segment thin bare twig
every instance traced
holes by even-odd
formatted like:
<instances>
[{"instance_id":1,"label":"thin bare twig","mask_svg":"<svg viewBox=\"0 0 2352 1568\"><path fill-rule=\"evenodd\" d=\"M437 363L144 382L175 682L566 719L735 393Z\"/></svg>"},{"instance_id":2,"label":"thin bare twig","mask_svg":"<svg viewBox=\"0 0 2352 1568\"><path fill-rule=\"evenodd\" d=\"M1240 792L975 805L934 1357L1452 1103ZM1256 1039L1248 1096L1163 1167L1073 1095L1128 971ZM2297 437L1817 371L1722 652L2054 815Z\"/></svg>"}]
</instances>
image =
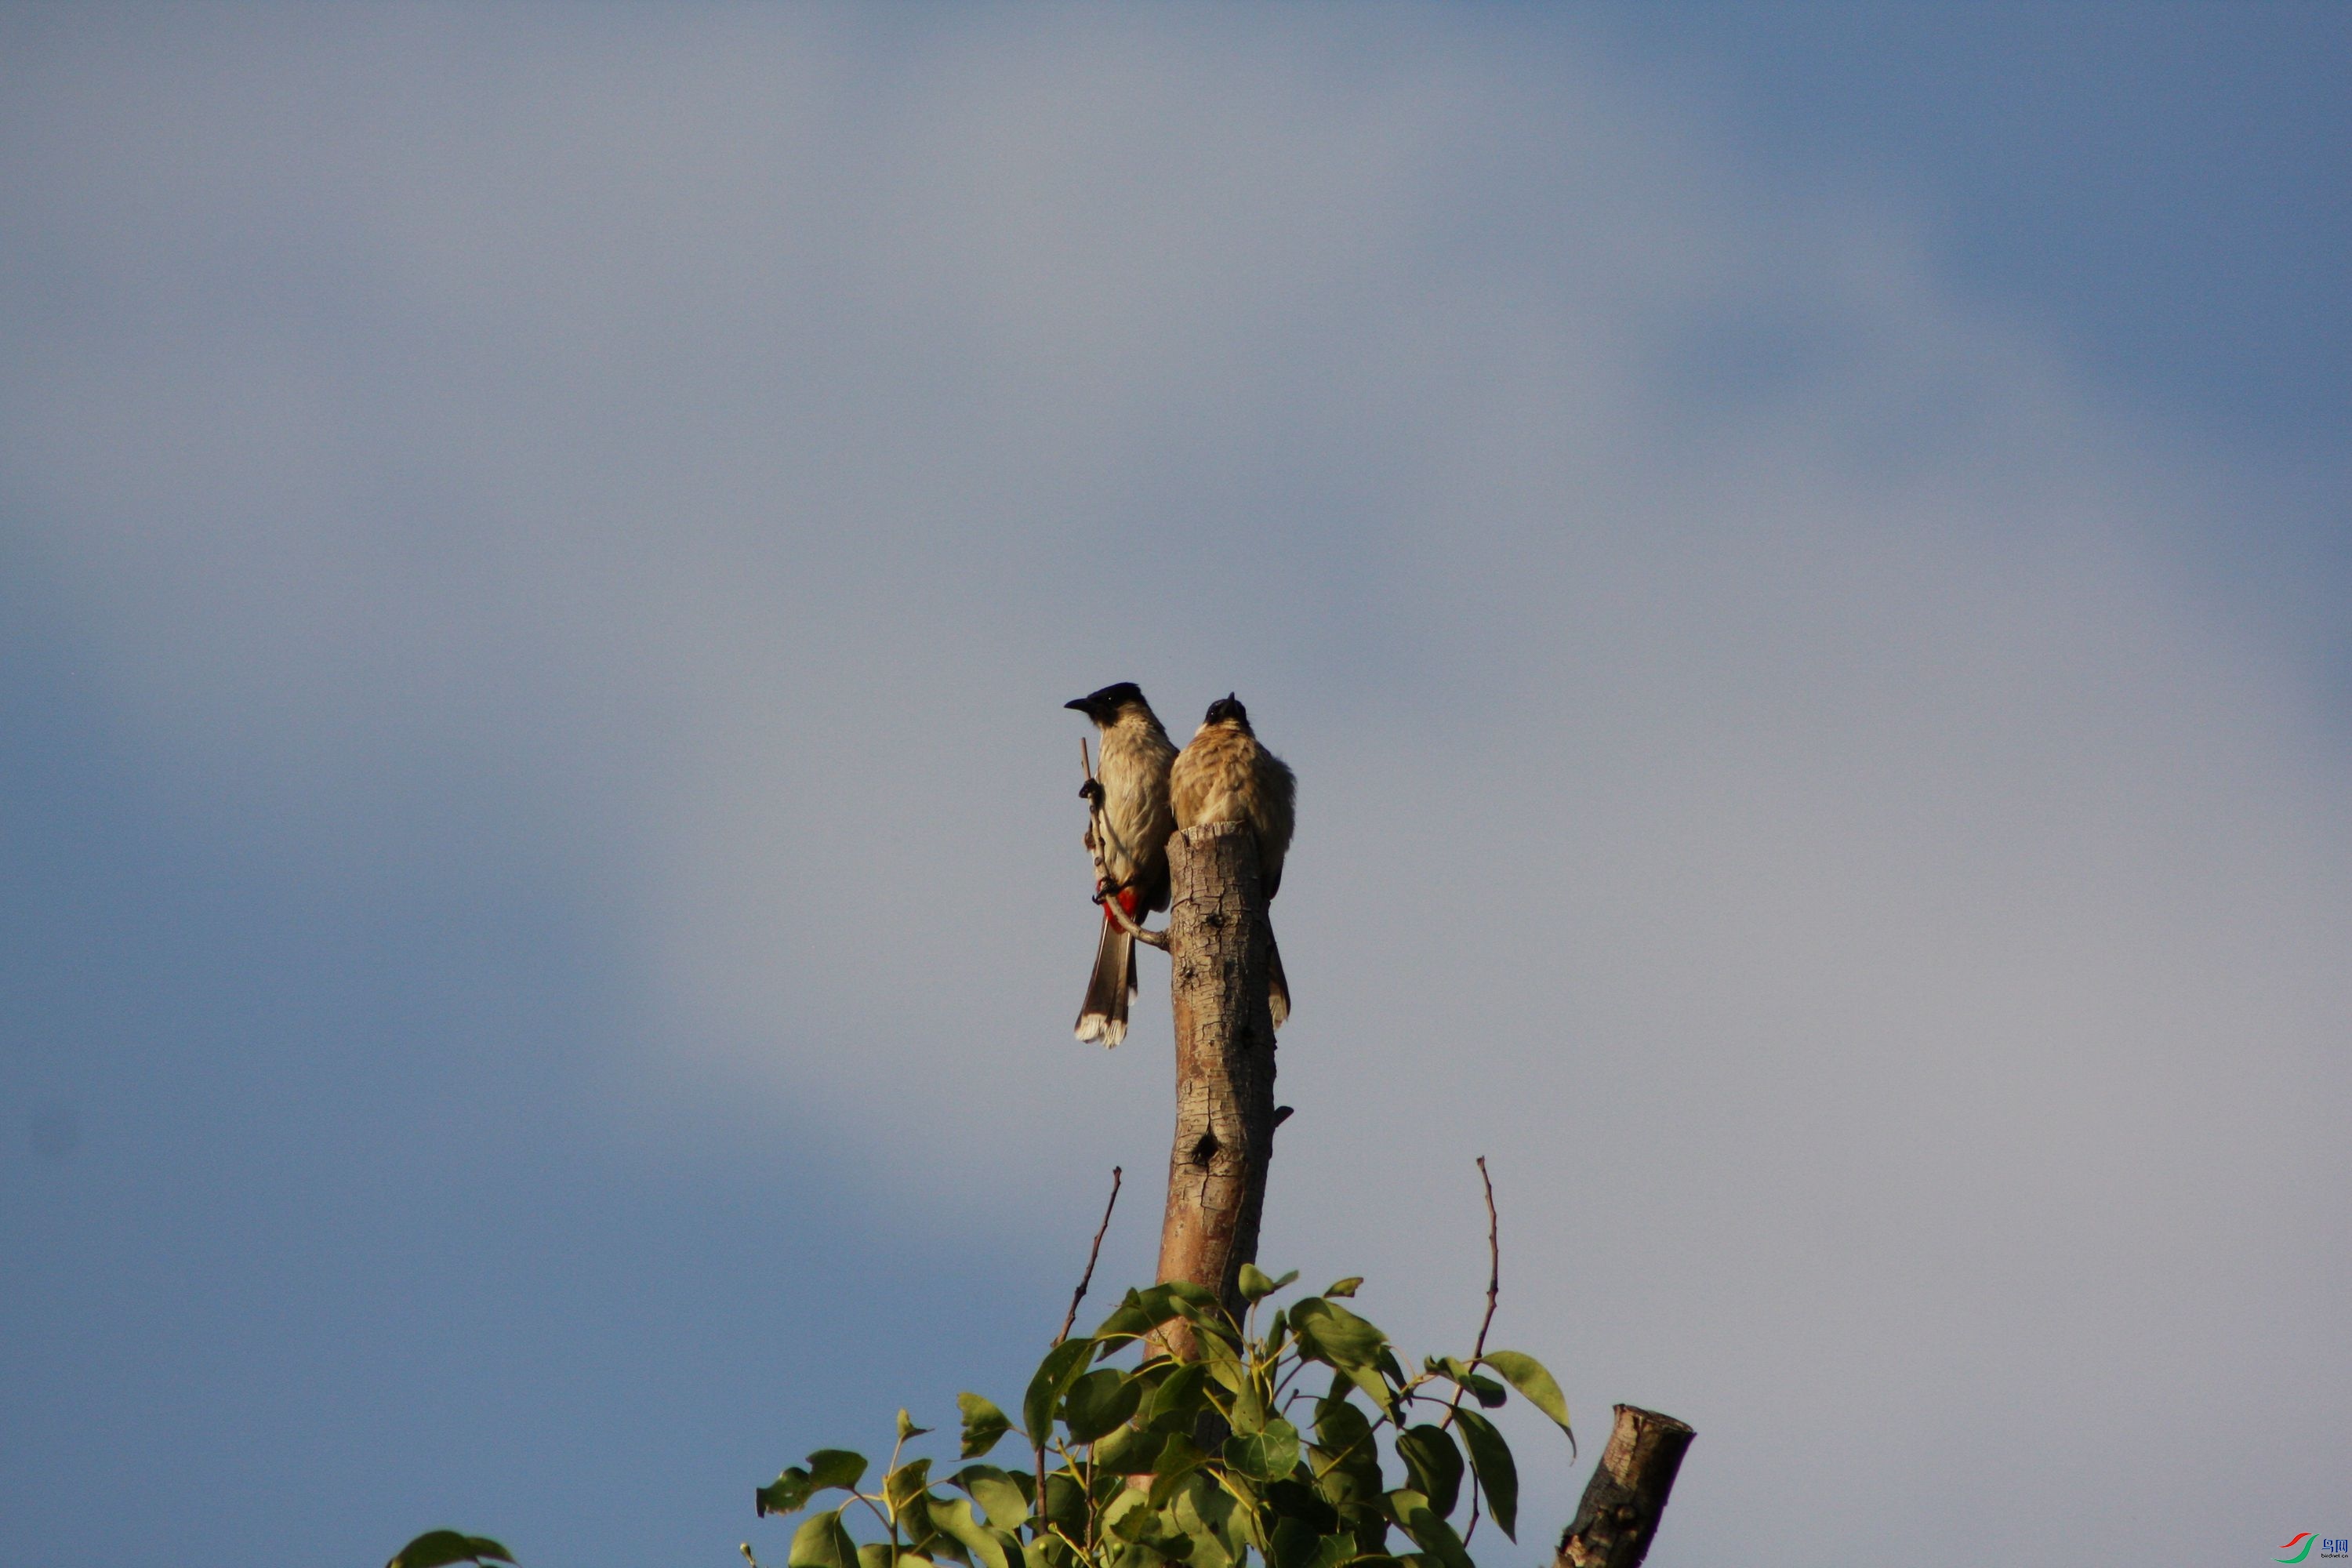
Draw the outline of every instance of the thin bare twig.
<instances>
[{"instance_id":1,"label":"thin bare twig","mask_svg":"<svg viewBox=\"0 0 2352 1568\"><path fill-rule=\"evenodd\" d=\"M1053 1342L1057 1346L1066 1342L1075 1321L1076 1311L1090 1284L1101 1245L1112 1215L1123 1180L1123 1168L1114 1165L1112 1187L1102 1220L1093 1239L1087 1266L1075 1291L1064 1321ZM1037 1517L1043 1520L1046 1488L1045 1434L1036 1434L1035 1455L1035 1494Z\"/></svg>"},{"instance_id":2,"label":"thin bare twig","mask_svg":"<svg viewBox=\"0 0 2352 1568\"><path fill-rule=\"evenodd\" d=\"M1487 1169L1486 1158L1482 1154L1475 1162L1481 1176L1489 1219L1490 1275L1486 1310L1474 1349L1474 1360L1482 1355L1497 1304L1499 1290L1498 1225L1491 1180Z\"/></svg>"},{"instance_id":3,"label":"thin bare twig","mask_svg":"<svg viewBox=\"0 0 2352 1568\"><path fill-rule=\"evenodd\" d=\"M1085 791L1089 808L1089 825L1086 839L1096 873L1096 900L1129 937L1165 952L1171 950L1167 931L1148 930L1132 918L1121 904L1104 859L1103 846L1105 839L1100 788ZM1081 735L1082 764L1089 785L1097 782L1085 735Z\"/></svg>"},{"instance_id":4,"label":"thin bare twig","mask_svg":"<svg viewBox=\"0 0 2352 1568\"><path fill-rule=\"evenodd\" d=\"M1122 1167L1114 1166L1111 1191L1101 1223L1094 1237L1086 1269L1075 1291L1064 1322L1053 1343L1058 1345L1066 1341L1075 1321L1076 1311L1089 1287L1101 1245L1115 1207L1123 1178Z\"/></svg>"},{"instance_id":5,"label":"thin bare twig","mask_svg":"<svg viewBox=\"0 0 2352 1568\"><path fill-rule=\"evenodd\" d=\"M1491 1181L1484 1155L1475 1160L1482 1181L1489 1220L1490 1272L1486 1310L1474 1348L1473 1365L1481 1358L1499 1299L1499 1272L1498 1224ZM1465 1543L1474 1535L1481 1518L1481 1489L1474 1484L1472 1514L1463 1537ZM1446 1424L1452 1426L1454 1415L1459 1411L1464 1391L1457 1387Z\"/></svg>"}]
</instances>

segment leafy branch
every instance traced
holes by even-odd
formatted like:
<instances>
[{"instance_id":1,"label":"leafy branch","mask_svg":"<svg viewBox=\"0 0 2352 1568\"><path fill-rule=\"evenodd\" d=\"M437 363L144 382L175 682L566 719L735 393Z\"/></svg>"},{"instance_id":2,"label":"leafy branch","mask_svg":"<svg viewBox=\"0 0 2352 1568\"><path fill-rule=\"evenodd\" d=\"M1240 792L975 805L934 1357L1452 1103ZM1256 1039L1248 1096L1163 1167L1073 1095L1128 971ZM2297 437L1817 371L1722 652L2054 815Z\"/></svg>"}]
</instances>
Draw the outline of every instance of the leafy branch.
<instances>
[{"instance_id":1,"label":"leafy branch","mask_svg":"<svg viewBox=\"0 0 2352 1568\"><path fill-rule=\"evenodd\" d=\"M1269 1310L1270 1300L1295 1282L1244 1264L1239 1279L1246 1313L1238 1322L1207 1289L1179 1281L1130 1291L1091 1335L1063 1338L1041 1360L1014 1417L979 1394L960 1394L961 1468L934 1483L931 1458L905 1458L908 1443L923 1433L905 1413L878 1486L866 1490L866 1458L845 1449L819 1449L756 1494L760 1514L797 1514L824 1494L843 1493L840 1502L803 1521L793 1535L784 1568L1240 1568L1254 1561L1273 1568L1474 1568L1453 1519L1466 1502L1515 1539L1518 1479L1510 1447L1486 1415L1516 1392L1568 1432L1570 1415L1556 1381L1531 1355L1475 1346L1468 1358L1428 1358L1409 1376L1386 1333L1343 1304L1361 1282L1353 1278ZM1160 1352L1153 1331L1180 1321L1190 1327L1200 1359L1181 1362ZM1032 1462L1017 1473L983 1462L1006 1437L1018 1436ZM1316 1371L1329 1374L1301 1426L1292 1419ZM857 1540L850 1519L870 1521L876 1539ZM1416 1420L1423 1405L1442 1418Z\"/></svg>"}]
</instances>

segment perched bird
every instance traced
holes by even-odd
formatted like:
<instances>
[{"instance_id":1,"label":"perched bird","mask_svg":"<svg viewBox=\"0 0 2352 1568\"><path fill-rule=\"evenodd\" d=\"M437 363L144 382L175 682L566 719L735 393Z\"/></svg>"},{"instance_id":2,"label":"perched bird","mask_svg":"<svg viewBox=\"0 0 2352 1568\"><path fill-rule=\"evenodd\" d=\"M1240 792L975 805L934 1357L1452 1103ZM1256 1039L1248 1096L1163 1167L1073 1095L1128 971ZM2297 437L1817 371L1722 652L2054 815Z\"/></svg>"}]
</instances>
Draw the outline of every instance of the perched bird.
<instances>
[{"instance_id":1,"label":"perched bird","mask_svg":"<svg viewBox=\"0 0 2352 1568\"><path fill-rule=\"evenodd\" d=\"M1258 742L1243 704L1232 694L1210 705L1202 726L1174 762L1169 780L1176 826L1181 830L1208 823L1247 823L1256 837L1263 889L1269 902L1277 891L1295 823L1296 777L1290 769ZM1286 978L1269 925L1269 999L1273 1023L1279 1028L1291 1010Z\"/></svg>"},{"instance_id":2,"label":"perched bird","mask_svg":"<svg viewBox=\"0 0 2352 1568\"><path fill-rule=\"evenodd\" d=\"M1170 769L1177 751L1135 683L1120 681L1065 705L1087 714L1100 729L1098 776L1081 788L1097 809L1088 830L1090 847L1098 848L1107 880L1096 892L1107 902L1115 898L1130 919L1139 924L1147 912L1169 908L1170 882L1167 843L1175 827L1170 804ZM1127 1031L1129 996L1137 990L1133 940L1105 907L1097 954L1076 1028L1076 1038L1116 1047Z\"/></svg>"}]
</instances>

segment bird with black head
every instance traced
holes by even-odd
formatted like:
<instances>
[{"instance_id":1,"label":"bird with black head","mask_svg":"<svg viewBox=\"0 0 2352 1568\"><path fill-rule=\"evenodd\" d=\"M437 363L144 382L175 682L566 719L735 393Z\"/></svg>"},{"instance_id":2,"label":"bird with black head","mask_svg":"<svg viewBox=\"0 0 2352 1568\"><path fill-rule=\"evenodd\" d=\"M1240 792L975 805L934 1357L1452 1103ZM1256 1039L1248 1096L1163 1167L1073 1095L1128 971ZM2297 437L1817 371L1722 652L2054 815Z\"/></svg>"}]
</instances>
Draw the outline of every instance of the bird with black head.
<instances>
[{"instance_id":1,"label":"bird with black head","mask_svg":"<svg viewBox=\"0 0 2352 1568\"><path fill-rule=\"evenodd\" d=\"M1094 809L1088 842L1100 857L1104 876L1095 893L1107 904L1115 899L1129 919L1139 924L1147 912L1168 909L1170 895L1167 843L1174 829L1168 784L1176 750L1135 682L1118 682L1065 704L1094 721L1100 732L1097 774L1082 787ZM1076 1038L1114 1047L1123 1040L1129 1022L1129 999L1137 989L1134 940L1106 906L1096 959L1076 1028Z\"/></svg>"}]
</instances>

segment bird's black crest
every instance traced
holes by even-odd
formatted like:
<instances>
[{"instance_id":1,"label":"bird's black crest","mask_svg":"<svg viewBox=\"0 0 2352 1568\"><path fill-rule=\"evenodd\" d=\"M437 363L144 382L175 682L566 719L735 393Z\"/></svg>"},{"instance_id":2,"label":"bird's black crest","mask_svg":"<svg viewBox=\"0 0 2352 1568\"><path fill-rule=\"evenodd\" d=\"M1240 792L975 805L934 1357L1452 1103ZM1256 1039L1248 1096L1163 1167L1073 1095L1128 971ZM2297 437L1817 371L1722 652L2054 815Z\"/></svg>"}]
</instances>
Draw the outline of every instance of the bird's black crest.
<instances>
[{"instance_id":1,"label":"bird's black crest","mask_svg":"<svg viewBox=\"0 0 2352 1568\"><path fill-rule=\"evenodd\" d=\"M1246 729L1249 723L1246 710L1234 694L1229 693L1226 697L1212 703L1205 713L1204 723L1213 724L1224 721L1235 722Z\"/></svg>"},{"instance_id":2,"label":"bird's black crest","mask_svg":"<svg viewBox=\"0 0 2352 1568\"><path fill-rule=\"evenodd\" d=\"M1085 697L1066 703L1065 707L1083 712L1098 722L1108 722L1128 703L1144 703L1144 699L1139 686L1132 682L1118 682L1105 687Z\"/></svg>"}]
</instances>

